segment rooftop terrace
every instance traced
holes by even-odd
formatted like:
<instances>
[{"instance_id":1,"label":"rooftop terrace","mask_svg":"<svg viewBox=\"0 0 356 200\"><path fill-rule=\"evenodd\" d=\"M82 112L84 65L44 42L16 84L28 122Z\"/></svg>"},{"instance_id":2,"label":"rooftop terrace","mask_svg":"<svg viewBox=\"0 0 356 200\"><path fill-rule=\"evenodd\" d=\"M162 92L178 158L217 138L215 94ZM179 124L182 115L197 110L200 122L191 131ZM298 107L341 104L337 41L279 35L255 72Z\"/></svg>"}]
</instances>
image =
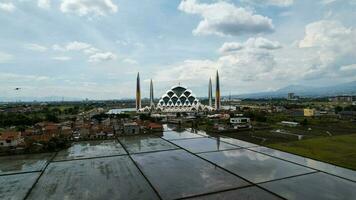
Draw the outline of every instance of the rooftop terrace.
<instances>
[{"instance_id":1,"label":"rooftop terrace","mask_svg":"<svg viewBox=\"0 0 356 200\"><path fill-rule=\"evenodd\" d=\"M187 130L180 132L174 131L166 127L164 133L147 136L139 136L121 137L117 140L76 142L68 149L52 154L42 154L11 156L0 157L0 199L126 199L221 199L356 199L356 172L336 166L261 146L235 139L224 137L215 138L204 133Z\"/></svg>"}]
</instances>

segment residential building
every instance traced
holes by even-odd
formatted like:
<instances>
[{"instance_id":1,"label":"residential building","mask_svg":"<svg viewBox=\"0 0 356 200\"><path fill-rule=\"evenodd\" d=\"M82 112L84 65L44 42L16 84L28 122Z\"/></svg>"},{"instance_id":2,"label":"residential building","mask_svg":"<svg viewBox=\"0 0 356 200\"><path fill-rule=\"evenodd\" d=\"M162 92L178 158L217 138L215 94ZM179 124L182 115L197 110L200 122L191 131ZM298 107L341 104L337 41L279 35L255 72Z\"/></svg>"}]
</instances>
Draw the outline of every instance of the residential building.
<instances>
[{"instance_id":1,"label":"residential building","mask_svg":"<svg viewBox=\"0 0 356 200\"><path fill-rule=\"evenodd\" d=\"M314 109L310 109L308 108L303 110L304 114L305 117L309 117L317 115L316 114L316 110Z\"/></svg>"},{"instance_id":2,"label":"residential building","mask_svg":"<svg viewBox=\"0 0 356 200\"><path fill-rule=\"evenodd\" d=\"M130 135L139 134L140 132L140 126L135 122L132 122L128 123L124 123L123 128L124 132L123 130L124 134Z\"/></svg>"},{"instance_id":3,"label":"residential building","mask_svg":"<svg viewBox=\"0 0 356 200\"><path fill-rule=\"evenodd\" d=\"M17 147L19 145L23 143L23 139L21 135L21 132L13 131L5 131L0 133L0 148L3 147Z\"/></svg>"}]
</instances>

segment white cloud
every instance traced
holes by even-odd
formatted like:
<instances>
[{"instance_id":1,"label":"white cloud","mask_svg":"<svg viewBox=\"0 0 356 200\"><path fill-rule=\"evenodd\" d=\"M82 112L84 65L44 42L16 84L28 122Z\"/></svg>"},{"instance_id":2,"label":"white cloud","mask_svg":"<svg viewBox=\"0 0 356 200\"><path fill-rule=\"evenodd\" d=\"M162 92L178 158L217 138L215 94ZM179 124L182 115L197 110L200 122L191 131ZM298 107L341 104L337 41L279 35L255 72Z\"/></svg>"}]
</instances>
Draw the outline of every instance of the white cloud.
<instances>
[{"instance_id":1,"label":"white cloud","mask_svg":"<svg viewBox=\"0 0 356 200\"><path fill-rule=\"evenodd\" d=\"M237 83L255 81L263 81L272 80L276 77L273 75L276 64L274 56L265 49L250 49L248 50L244 50L219 57L215 60L188 60L168 67L164 70L157 72L154 78L155 80L168 82L177 81L187 82L196 85L206 85L208 77L214 76L216 69L220 70L222 79L231 86ZM199 77L206 77L206 79L202 78L196 78Z\"/></svg>"},{"instance_id":2,"label":"white cloud","mask_svg":"<svg viewBox=\"0 0 356 200\"><path fill-rule=\"evenodd\" d=\"M0 10L2 10L8 12L13 12L15 9L16 8L13 3L9 2L11 3L0 3Z\"/></svg>"},{"instance_id":3,"label":"white cloud","mask_svg":"<svg viewBox=\"0 0 356 200\"><path fill-rule=\"evenodd\" d=\"M270 18L260 15L256 14L252 11L245 9L246 8L237 7L233 4L221 1L210 4L200 3L195 0L182 0L178 8L178 9L186 13L200 15L203 19L193 31L193 34L198 35L208 35L213 34L221 36L232 35L238 35L250 33L259 33L270 32L274 30L274 27Z\"/></svg>"},{"instance_id":4,"label":"white cloud","mask_svg":"<svg viewBox=\"0 0 356 200\"><path fill-rule=\"evenodd\" d=\"M52 46L52 49L56 51L63 51L61 52L70 51L79 51L88 56L88 62L96 62L112 60L116 59L117 56L114 53L110 52L106 52L102 50L95 47L91 44L83 42L73 41L74 42L70 42L65 45L60 45L56 44Z\"/></svg>"},{"instance_id":5,"label":"white cloud","mask_svg":"<svg viewBox=\"0 0 356 200\"><path fill-rule=\"evenodd\" d=\"M215 60L188 60L168 67L156 73L154 79L160 81L172 82L171 80L186 82L194 86L206 86L207 82L204 78L197 79L196 77L205 77L214 76L215 70L219 68L225 91L231 90L234 93L239 93L266 90L267 86L273 89L277 89L284 85L309 81L309 83L325 83L331 80L338 82L352 81L356 76L356 30L350 27L346 27L339 22L322 20L308 24L305 28L305 34L298 43L300 45L282 45L276 41L271 41L264 38L251 38L243 42L228 42L223 44L219 50L223 54Z\"/></svg>"},{"instance_id":6,"label":"white cloud","mask_svg":"<svg viewBox=\"0 0 356 200\"><path fill-rule=\"evenodd\" d=\"M86 49L85 48L84 53L89 54L93 54L99 52L100 50L96 48L92 47Z\"/></svg>"},{"instance_id":7,"label":"white cloud","mask_svg":"<svg viewBox=\"0 0 356 200\"><path fill-rule=\"evenodd\" d=\"M57 44L53 44L55 45L52 45L52 49L55 51L66 51L66 48L61 46Z\"/></svg>"},{"instance_id":8,"label":"white cloud","mask_svg":"<svg viewBox=\"0 0 356 200\"><path fill-rule=\"evenodd\" d=\"M74 41L75 42L70 42L72 43L67 44L66 48L69 52L71 50L78 51L89 48L90 46L91 48L91 45L87 43L80 42Z\"/></svg>"},{"instance_id":9,"label":"white cloud","mask_svg":"<svg viewBox=\"0 0 356 200\"><path fill-rule=\"evenodd\" d=\"M85 53L92 52L98 49L93 48L92 45L84 42L72 41L74 42L70 42L63 46L56 44L55 43L52 47L53 50L58 51L79 51L83 50L87 52Z\"/></svg>"},{"instance_id":10,"label":"white cloud","mask_svg":"<svg viewBox=\"0 0 356 200\"><path fill-rule=\"evenodd\" d=\"M158 82L166 82L165 85L171 85L179 83L177 82L188 83L192 83L196 85L203 84L207 81L210 76L212 76L217 68L217 62L208 59L206 60L186 60L180 63L170 66L163 70L157 71L153 79ZM206 80L202 79L196 77L206 77Z\"/></svg>"},{"instance_id":11,"label":"white cloud","mask_svg":"<svg viewBox=\"0 0 356 200\"><path fill-rule=\"evenodd\" d=\"M3 52L0 52L0 63L5 63L13 59L13 55Z\"/></svg>"},{"instance_id":12,"label":"white cloud","mask_svg":"<svg viewBox=\"0 0 356 200\"><path fill-rule=\"evenodd\" d=\"M66 61L71 60L71 57L65 56L55 56L57 57L52 57L53 60Z\"/></svg>"},{"instance_id":13,"label":"white cloud","mask_svg":"<svg viewBox=\"0 0 356 200\"><path fill-rule=\"evenodd\" d=\"M305 37L300 41L299 46L299 47L303 48L307 47L326 46L332 46L341 41L348 42L353 33L351 28L347 28L343 26L340 22L336 21L332 21L322 20L323 21L319 21L308 24L305 29Z\"/></svg>"},{"instance_id":14,"label":"white cloud","mask_svg":"<svg viewBox=\"0 0 356 200\"><path fill-rule=\"evenodd\" d=\"M236 51L240 50L244 48L244 45L240 43L236 42L225 42L219 49L218 51L221 53L224 53Z\"/></svg>"},{"instance_id":15,"label":"white cloud","mask_svg":"<svg viewBox=\"0 0 356 200\"><path fill-rule=\"evenodd\" d=\"M116 59L116 55L114 53L110 52L103 52L101 53L96 53L90 56L88 61L91 62L97 62L108 61Z\"/></svg>"},{"instance_id":16,"label":"white cloud","mask_svg":"<svg viewBox=\"0 0 356 200\"><path fill-rule=\"evenodd\" d=\"M346 27L337 21L332 21L323 20L314 22L307 25L305 29L305 35L303 39L299 42L299 47L303 50L310 49L313 53L313 58L310 62L310 69L306 75L306 77L310 79L314 78L327 77L334 77L340 75L338 72L343 71L349 67L343 68L341 66L349 66L354 63L356 63L356 59L355 55L356 49L356 31L354 28L350 28Z\"/></svg>"},{"instance_id":17,"label":"white cloud","mask_svg":"<svg viewBox=\"0 0 356 200\"><path fill-rule=\"evenodd\" d=\"M122 61L125 63L133 65L138 64L138 61L134 60L135 59L126 58Z\"/></svg>"},{"instance_id":18,"label":"white cloud","mask_svg":"<svg viewBox=\"0 0 356 200\"><path fill-rule=\"evenodd\" d=\"M287 7L293 5L294 1L295 0L244 0L242 1L250 4L259 5L268 5L282 7Z\"/></svg>"},{"instance_id":19,"label":"white cloud","mask_svg":"<svg viewBox=\"0 0 356 200\"><path fill-rule=\"evenodd\" d=\"M51 4L50 0L38 0L37 3L38 7L42 8L43 9L50 9L51 5Z\"/></svg>"},{"instance_id":20,"label":"white cloud","mask_svg":"<svg viewBox=\"0 0 356 200\"><path fill-rule=\"evenodd\" d=\"M30 44L26 44L25 47L27 49L34 51L42 52L47 51L47 47L37 44L31 43Z\"/></svg>"},{"instance_id":21,"label":"white cloud","mask_svg":"<svg viewBox=\"0 0 356 200\"><path fill-rule=\"evenodd\" d=\"M324 4L331 4L337 1L338 0L322 0L321 3Z\"/></svg>"},{"instance_id":22,"label":"white cloud","mask_svg":"<svg viewBox=\"0 0 356 200\"><path fill-rule=\"evenodd\" d=\"M350 64L352 65L341 66L340 70L343 71L355 71L356 73L356 64Z\"/></svg>"},{"instance_id":23,"label":"white cloud","mask_svg":"<svg viewBox=\"0 0 356 200\"><path fill-rule=\"evenodd\" d=\"M7 82L5 83L17 82L15 83L19 82L21 83L25 81L25 82L30 81L40 81L49 80L50 78L46 76L30 75L17 74L11 73L0 73L0 82Z\"/></svg>"},{"instance_id":24,"label":"white cloud","mask_svg":"<svg viewBox=\"0 0 356 200\"><path fill-rule=\"evenodd\" d=\"M93 15L96 16L104 16L109 13L116 13L118 9L116 4L115 4L110 0L62 0L60 7L60 10L65 13L70 13L75 14L79 16Z\"/></svg>"},{"instance_id":25,"label":"white cloud","mask_svg":"<svg viewBox=\"0 0 356 200\"><path fill-rule=\"evenodd\" d=\"M260 49L272 50L281 48L281 44L279 42L275 41L271 41L265 38L260 37L256 38L250 38L246 41L244 43L232 42L225 42L219 50L220 53L226 53L236 51L243 49L251 49L255 48Z\"/></svg>"}]
</instances>

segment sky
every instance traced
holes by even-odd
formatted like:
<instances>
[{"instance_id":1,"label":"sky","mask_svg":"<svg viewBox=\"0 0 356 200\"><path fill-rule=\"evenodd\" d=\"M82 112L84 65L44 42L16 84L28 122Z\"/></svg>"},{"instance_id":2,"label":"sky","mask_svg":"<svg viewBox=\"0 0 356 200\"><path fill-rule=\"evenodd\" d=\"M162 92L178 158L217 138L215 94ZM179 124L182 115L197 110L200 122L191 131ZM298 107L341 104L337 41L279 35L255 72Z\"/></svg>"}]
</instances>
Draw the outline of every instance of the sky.
<instances>
[{"instance_id":1,"label":"sky","mask_svg":"<svg viewBox=\"0 0 356 200\"><path fill-rule=\"evenodd\" d=\"M276 90L292 84L316 86L327 86L356 80L356 0L173 0L0 0L0 95L4 98L41 97L56 96L65 98L115 99L134 98L136 75L140 71L142 97L149 97L149 80L153 78L155 96L159 97L174 85L180 84L192 89L197 96L207 96L209 78L215 79L216 70L219 70L222 95L251 93Z\"/></svg>"}]
</instances>

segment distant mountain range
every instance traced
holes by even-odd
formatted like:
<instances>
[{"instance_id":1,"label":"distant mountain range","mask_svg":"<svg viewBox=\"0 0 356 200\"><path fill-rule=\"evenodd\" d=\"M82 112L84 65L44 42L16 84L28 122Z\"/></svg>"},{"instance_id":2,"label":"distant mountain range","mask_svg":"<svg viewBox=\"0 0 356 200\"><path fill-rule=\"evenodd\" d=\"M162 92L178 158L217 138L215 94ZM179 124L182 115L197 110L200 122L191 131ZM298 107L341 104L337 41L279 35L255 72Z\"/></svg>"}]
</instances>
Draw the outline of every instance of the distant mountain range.
<instances>
[{"instance_id":1,"label":"distant mountain range","mask_svg":"<svg viewBox=\"0 0 356 200\"><path fill-rule=\"evenodd\" d=\"M263 92L245 94L237 95L232 95L233 98L286 98L289 92L291 92L298 96L303 97L322 97L340 95L356 95L356 81L340 84L332 86L318 87L313 86L297 85L290 85L286 87L279 89L275 91ZM0 102L32 102L34 101L41 102L66 101L80 101L84 100L83 98L67 97L54 96L44 97L0 97Z\"/></svg>"},{"instance_id":2,"label":"distant mountain range","mask_svg":"<svg viewBox=\"0 0 356 200\"><path fill-rule=\"evenodd\" d=\"M0 102L31 102L35 101L40 102L48 102L63 101L79 101L84 100L80 98L68 97L51 96L45 97L1 97L0 95Z\"/></svg>"},{"instance_id":3,"label":"distant mountain range","mask_svg":"<svg viewBox=\"0 0 356 200\"><path fill-rule=\"evenodd\" d=\"M322 97L340 95L356 95L356 81L352 81L354 82L350 82L336 85L332 86L317 87L313 86L295 85L290 85L286 87L279 89L275 91L263 92L246 94L236 95L232 96L235 98L278 98L287 97L288 93L295 93L295 95L303 97Z\"/></svg>"}]
</instances>

